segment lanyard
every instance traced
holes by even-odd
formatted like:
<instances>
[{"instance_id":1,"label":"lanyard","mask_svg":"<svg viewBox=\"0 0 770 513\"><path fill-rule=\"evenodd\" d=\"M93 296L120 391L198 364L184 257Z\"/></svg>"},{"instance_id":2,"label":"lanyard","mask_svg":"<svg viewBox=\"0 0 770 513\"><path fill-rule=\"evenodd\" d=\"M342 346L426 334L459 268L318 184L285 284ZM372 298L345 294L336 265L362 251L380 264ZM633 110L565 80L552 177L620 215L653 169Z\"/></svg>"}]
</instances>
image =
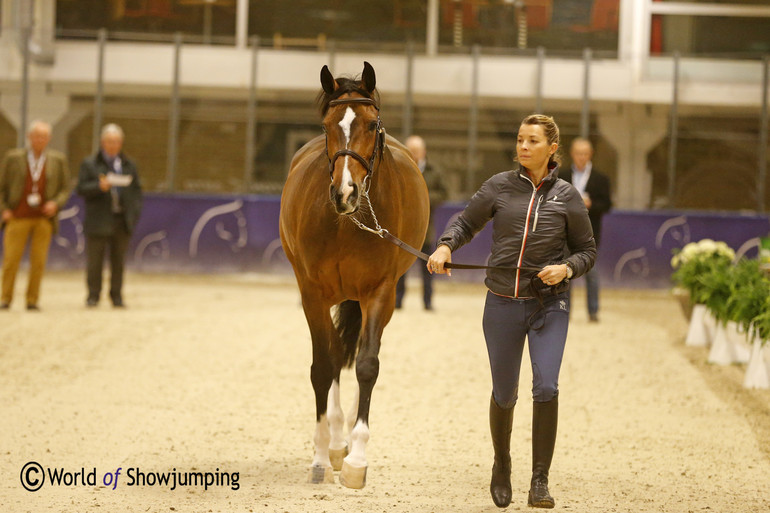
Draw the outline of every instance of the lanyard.
<instances>
[{"instance_id":1,"label":"lanyard","mask_svg":"<svg viewBox=\"0 0 770 513\"><path fill-rule=\"evenodd\" d=\"M46 162L46 158L45 154L41 154L41 156L36 160L32 151L28 152L28 163L34 187L37 186L37 182L39 181Z\"/></svg>"}]
</instances>

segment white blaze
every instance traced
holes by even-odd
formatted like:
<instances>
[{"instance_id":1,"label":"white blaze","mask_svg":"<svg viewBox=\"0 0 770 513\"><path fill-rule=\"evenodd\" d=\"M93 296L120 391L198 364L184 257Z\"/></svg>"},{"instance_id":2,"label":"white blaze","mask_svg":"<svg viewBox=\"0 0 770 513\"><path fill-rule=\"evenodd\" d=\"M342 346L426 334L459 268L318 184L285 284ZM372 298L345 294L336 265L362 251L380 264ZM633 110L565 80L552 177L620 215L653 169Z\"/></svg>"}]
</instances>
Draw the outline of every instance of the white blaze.
<instances>
[{"instance_id":1,"label":"white blaze","mask_svg":"<svg viewBox=\"0 0 770 513\"><path fill-rule=\"evenodd\" d=\"M338 124L341 127L346 138L346 149L350 141L350 135L351 127L352 123L356 116L352 108L351 107L347 107L345 114L342 119Z\"/></svg>"},{"instance_id":2,"label":"white blaze","mask_svg":"<svg viewBox=\"0 0 770 513\"><path fill-rule=\"evenodd\" d=\"M349 157L345 156L342 180L341 179L340 190L342 193L343 202L347 202L348 197L353 191L352 182L353 184L352 175L348 167ZM342 119L338 124L342 129L346 139L346 149L348 148L350 140L351 128L352 123L356 116L352 108L348 106Z\"/></svg>"}]
</instances>

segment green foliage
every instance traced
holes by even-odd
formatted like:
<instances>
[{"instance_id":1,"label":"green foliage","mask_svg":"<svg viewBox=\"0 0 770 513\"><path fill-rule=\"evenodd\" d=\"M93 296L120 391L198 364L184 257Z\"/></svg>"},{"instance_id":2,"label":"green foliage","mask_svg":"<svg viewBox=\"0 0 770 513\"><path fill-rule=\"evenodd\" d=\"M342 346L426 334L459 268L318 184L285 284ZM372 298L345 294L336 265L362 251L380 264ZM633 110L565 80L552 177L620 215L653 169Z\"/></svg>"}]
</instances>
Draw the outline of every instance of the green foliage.
<instances>
[{"instance_id":1,"label":"green foliage","mask_svg":"<svg viewBox=\"0 0 770 513\"><path fill-rule=\"evenodd\" d=\"M760 269L758 260L743 259L729 270L730 293L725 308L727 319L736 322L745 332L749 331L752 322L767 309L766 303L770 297L770 281L764 275Z\"/></svg>"},{"instance_id":2,"label":"green foliage","mask_svg":"<svg viewBox=\"0 0 770 513\"><path fill-rule=\"evenodd\" d=\"M770 338L770 295L769 293L762 304L762 312L753 319L753 327L754 335L758 337L763 343L767 343Z\"/></svg>"},{"instance_id":3,"label":"green foliage","mask_svg":"<svg viewBox=\"0 0 770 513\"><path fill-rule=\"evenodd\" d=\"M730 266L728 262L728 266L720 265L714 265L708 268L700 275L695 278L699 284L695 289L696 295L692 298L698 303L705 304L717 321L726 324L729 319L727 304L731 294L732 276L734 267Z\"/></svg>"}]
</instances>

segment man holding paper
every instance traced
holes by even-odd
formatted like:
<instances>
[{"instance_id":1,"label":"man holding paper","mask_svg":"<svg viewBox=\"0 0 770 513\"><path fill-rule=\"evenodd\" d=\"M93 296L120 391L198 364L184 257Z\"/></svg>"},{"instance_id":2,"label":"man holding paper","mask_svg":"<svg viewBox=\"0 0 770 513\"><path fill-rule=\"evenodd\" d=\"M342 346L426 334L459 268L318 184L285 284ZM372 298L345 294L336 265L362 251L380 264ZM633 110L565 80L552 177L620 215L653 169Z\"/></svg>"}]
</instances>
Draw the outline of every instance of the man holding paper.
<instances>
[{"instance_id":1,"label":"man holding paper","mask_svg":"<svg viewBox=\"0 0 770 513\"><path fill-rule=\"evenodd\" d=\"M77 191L85 200L85 211L84 228L86 239L88 297L86 303L90 308L98 305L102 286L102 273L105 253L109 247L111 276L110 287L110 298L114 307L123 307L122 289L125 255L131 235L140 215L142 204L142 194L140 182L135 164L122 151L124 136L123 130L117 124L108 124L101 130L100 149L96 154L85 159L80 168Z\"/></svg>"}]
</instances>

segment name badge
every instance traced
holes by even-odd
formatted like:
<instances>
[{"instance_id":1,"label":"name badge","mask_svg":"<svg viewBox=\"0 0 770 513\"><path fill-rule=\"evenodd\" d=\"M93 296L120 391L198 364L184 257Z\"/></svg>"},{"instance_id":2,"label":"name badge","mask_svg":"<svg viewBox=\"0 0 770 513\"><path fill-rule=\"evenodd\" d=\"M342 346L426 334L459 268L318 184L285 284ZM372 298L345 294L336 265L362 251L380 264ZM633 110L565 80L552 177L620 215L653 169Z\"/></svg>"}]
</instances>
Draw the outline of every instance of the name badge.
<instances>
[{"instance_id":1,"label":"name badge","mask_svg":"<svg viewBox=\"0 0 770 513\"><path fill-rule=\"evenodd\" d=\"M38 193L34 192L27 195L27 203L29 207L35 208L39 207L41 202L41 195Z\"/></svg>"}]
</instances>

